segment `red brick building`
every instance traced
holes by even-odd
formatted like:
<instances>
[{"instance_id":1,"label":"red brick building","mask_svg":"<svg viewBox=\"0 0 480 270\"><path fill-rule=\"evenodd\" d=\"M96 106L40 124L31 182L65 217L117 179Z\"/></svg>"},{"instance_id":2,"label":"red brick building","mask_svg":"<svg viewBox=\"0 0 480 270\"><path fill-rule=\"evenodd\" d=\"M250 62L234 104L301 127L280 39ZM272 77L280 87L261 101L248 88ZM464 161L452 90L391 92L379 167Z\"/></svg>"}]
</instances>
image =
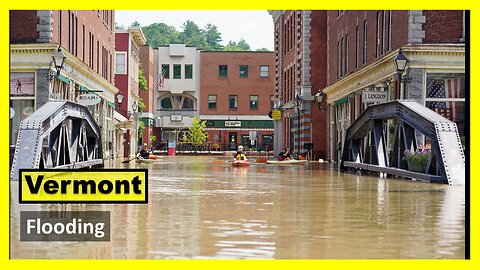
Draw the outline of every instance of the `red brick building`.
<instances>
[{"instance_id":1,"label":"red brick building","mask_svg":"<svg viewBox=\"0 0 480 270\"><path fill-rule=\"evenodd\" d=\"M114 96L119 90L113 86L114 27L115 15L114 10L11 10L10 15L10 80L20 79L34 82L31 93L19 95L11 90L11 107L17 112L11 122L11 144L15 144L20 121L47 102L53 100L65 100L74 101L80 94L93 93L101 98L99 103L88 107L99 125L103 127L102 132L102 144L104 158L110 158L113 150L112 146L114 142L114 109L115 105ZM59 47L67 57L59 76L52 76L53 70L51 63L51 56Z\"/></svg>"},{"instance_id":2,"label":"red brick building","mask_svg":"<svg viewBox=\"0 0 480 270\"><path fill-rule=\"evenodd\" d=\"M214 147L222 150L235 149L240 144L249 149L265 148L267 144L272 150L273 136L273 122L268 116L272 106L274 83L274 52L201 52L200 87L200 104L199 108L200 118L207 121L208 142L212 143ZM250 138L250 134L255 135Z\"/></svg>"},{"instance_id":3,"label":"red brick building","mask_svg":"<svg viewBox=\"0 0 480 270\"><path fill-rule=\"evenodd\" d=\"M118 95L124 96L122 102L117 104L117 112L130 120L131 125L122 125L127 129L124 135L124 146L123 156L128 157L135 154L138 150L139 144L138 128L140 119L139 110L139 80L140 58L140 48L146 43L146 39L140 27L130 27L127 29L122 29L116 30L115 37L115 86L120 90L116 97L118 101Z\"/></svg>"},{"instance_id":4,"label":"red brick building","mask_svg":"<svg viewBox=\"0 0 480 270\"><path fill-rule=\"evenodd\" d=\"M154 51L150 45L146 44L140 48L140 64L143 71L144 76L147 82L148 91L140 91L140 97L143 102L145 106L145 110L143 111L141 116L141 120L144 124L144 128L142 138L142 142L147 144L149 148L155 145L159 138L155 138L158 139L154 141L151 140L151 136L153 136L154 120L154 93L153 95L154 87Z\"/></svg>"},{"instance_id":5,"label":"red brick building","mask_svg":"<svg viewBox=\"0 0 480 270\"><path fill-rule=\"evenodd\" d=\"M275 36L275 109L282 112L281 119L275 122L275 152L277 153L284 147L288 147L303 155L311 154L310 158L325 158L327 153L326 111L315 99L315 95L326 86L327 68L327 20L326 11L316 11L300 10L296 11L288 10L286 11L268 11L273 16Z\"/></svg>"},{"instance_id":6,"label":"red brick building","mask_svg":"<svg viewBox=\"0 0 480 270\"><path fill-rule=\"evenodd\" d=\"M343 146L345 131L370 103L365 103L362 99L362 92L367 91L385 91L389 100L402 99L413 99L437 111L457 123L462 139L464 138L465 112L465 27L468 16L465 11L457 10L440 11L404 10L400 11L380 10L359 11L333 10L327 12L328 28L328 68L327 87L322 91L327 95L329 122L329 159L336 161ZM402 76L409 79L401 85L392 60L399 52L400 47L410 63ZM432 88L437 83L444 85L445 91L439 92ZM445 105L443 109L438 108L439 104Z\"/></svg>"}]
</instances>

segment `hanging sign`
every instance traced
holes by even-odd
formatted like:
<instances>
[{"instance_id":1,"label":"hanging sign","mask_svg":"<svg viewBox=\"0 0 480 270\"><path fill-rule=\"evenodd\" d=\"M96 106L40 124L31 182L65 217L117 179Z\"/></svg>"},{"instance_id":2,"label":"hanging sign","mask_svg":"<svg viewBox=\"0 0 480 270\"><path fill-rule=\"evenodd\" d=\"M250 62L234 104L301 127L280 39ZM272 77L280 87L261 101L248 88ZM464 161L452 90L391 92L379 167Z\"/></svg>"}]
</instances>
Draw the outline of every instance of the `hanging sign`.
<instances>
[{"instance_id":1,"label":"hanging sign","mask_svg":"<svg viewBox=\"0 0 480 270\"><path fill-rule=\"evenodd\" d=\"M384 102L388 101L388 92L386 91L363 91L363 95L362 97L363 103L373 103Z\"/></svg>"},{"instance_id":2,"label":"hanging sign","mask_svg":"<svg viewBox=\"0 0 480 270\"><path fill-rule=\"evenodd\" d=\"M271 113L272 117L271 118L275 121L281 120L281 110L272 110L272 115Z\"/></svg>"},{"instance_id":3,"label":"hanging sign","mask_svg":"<svg viewBox=\"0 0 480 270\"><path fill-rule=\"evenodd\" d=\"M81 105L87 106L91 105L95 105L99 103L101 100L101 99L98 95L92 94L81 94L76 98L76 102Z\"/></svg>"}]
</instances>

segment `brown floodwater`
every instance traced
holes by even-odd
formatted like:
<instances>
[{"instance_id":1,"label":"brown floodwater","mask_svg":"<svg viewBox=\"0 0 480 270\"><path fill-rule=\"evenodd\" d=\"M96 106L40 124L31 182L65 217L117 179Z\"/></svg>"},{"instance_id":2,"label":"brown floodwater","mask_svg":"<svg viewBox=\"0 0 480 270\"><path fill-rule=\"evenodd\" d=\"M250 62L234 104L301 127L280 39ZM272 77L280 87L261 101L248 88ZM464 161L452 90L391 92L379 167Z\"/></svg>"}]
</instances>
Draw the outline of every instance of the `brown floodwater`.
<instances>
[{"instance_id":1,"label":"brown floodwater","mask_svg":"<svg viewBox=\"0 0 480 270\"><path fill-rule=\"evenodd\" d=\"M301 166L286 166L255 164L245 168L236 168L216 157L178 157L165 157L154 164L123 163L117 162L112 166L118 168L148 168L149 177L148 204L122 204L96 205L74 204L18 205L18 182L12 182L10 254L11 258L152 259L254 258L293 259L320 259L445 258L465 258L465 187L441 185L391 178L380 178L376 175L343 173L331 168L329 164L312 163ZM19 212L26 210L47 210L51 211L94 210L111 211L111 240L107 242L20 242L19 237Z\"/></svg>"}]
</instances>

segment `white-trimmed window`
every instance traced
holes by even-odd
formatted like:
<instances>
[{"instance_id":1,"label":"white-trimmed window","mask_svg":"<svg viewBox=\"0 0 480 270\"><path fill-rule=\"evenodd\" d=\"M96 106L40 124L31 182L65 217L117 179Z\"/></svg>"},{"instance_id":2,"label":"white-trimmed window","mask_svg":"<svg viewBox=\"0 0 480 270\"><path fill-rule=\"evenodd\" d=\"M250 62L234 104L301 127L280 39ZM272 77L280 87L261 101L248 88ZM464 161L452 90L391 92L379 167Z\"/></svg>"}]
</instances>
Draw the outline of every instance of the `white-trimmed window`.
<instances>
[{"instance_id":1,"label":"white-trimmed window","mask_svg":"<svg viewBox=\"0 0 480 270\"><path fill-rule=\"evenodd\" d=\"M250 110L257 110L258 108L258 95L250 95L249 100Z\"/></svg>"},{"instance_id":2,"label":"white-trimmed window","mask_svg":"<svg viewBox=\"0 0 480 270\"><path fill-rule=\"evenodd\" d=\"M127 72L126 66L127 58L127 53L125 52L115 52L115 73L118 74L126 74Z\"/></svg>"},{"instance_id":3,"label":"white-trimmed window","mask_svg":"<svg viewBox=\"0 0 480 270\"><path fill-rule=\"evenodd\" d=\"M268 78L269 76L269 66L267 65L261 65L260 68L260 77L263 78Z\"/></svg>"}]
</instances>

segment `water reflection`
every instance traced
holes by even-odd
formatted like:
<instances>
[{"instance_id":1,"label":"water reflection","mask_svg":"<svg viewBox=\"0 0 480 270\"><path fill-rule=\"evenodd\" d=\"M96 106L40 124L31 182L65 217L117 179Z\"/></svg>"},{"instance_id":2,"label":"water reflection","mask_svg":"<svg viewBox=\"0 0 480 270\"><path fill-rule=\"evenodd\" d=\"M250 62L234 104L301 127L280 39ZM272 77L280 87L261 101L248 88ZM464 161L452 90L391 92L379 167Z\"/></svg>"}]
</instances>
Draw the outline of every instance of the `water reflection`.
<instances>
[{"instance_id":1,"label":"water reflection","mask_svg":"<svg viewBox=\"0 0 480 270\"><path fill-rule=\"evenodd\" d=\"M235 168L224 162L215 162L219 158L199 157L173 157L156 164L114 164L120 168L129 166L149 169L149 205L120 204L116 205L20 205L15 201L18 191L17 183L12 183L11 242L11 258L92 258L139 259L184 258L331 258L463 258L465 245L465 192L463 188L379 178L373 175L344 174L328 168L328 164L312 164L304 166L279 166L253 163L249 168ZM63 211L76 210L102 210L111 211L111 241L107 243L61 243L19 242L18 232L19 212L28 208Z\"/></svg>"}]
</instances>

